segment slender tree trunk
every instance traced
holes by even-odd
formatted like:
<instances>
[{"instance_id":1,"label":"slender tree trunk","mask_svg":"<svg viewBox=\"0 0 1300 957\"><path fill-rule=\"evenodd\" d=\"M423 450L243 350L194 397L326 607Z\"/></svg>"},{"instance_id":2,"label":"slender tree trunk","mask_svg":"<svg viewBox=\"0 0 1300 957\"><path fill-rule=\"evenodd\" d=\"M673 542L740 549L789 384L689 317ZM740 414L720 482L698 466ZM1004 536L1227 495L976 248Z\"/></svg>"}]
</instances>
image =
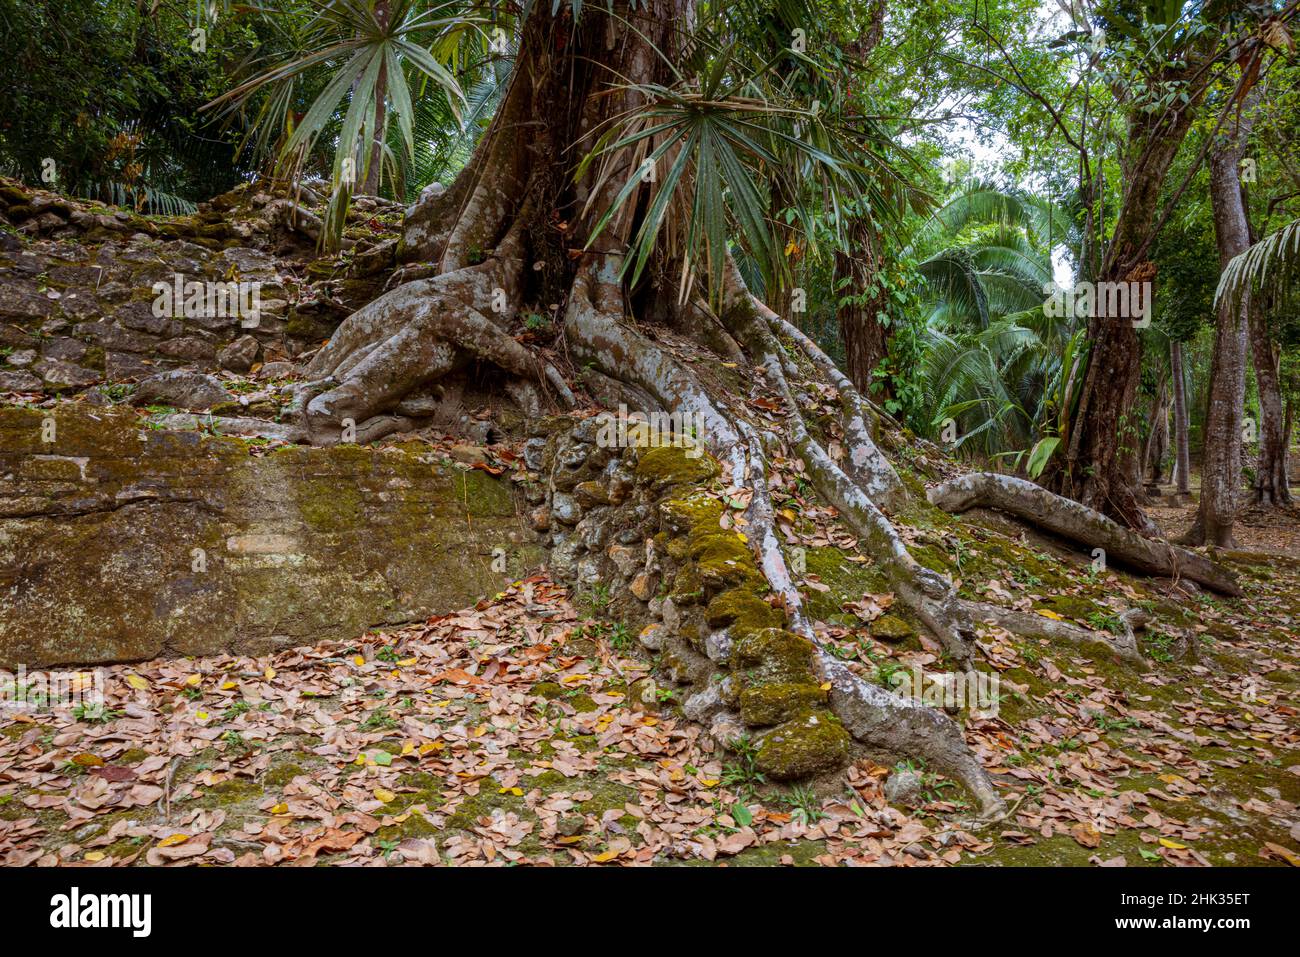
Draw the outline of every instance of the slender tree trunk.
<instances>
[{"instance_id":1,"label":"slender tree trunk","mask_svg":"<svg viewBox=\"0 0 1300 957\"><path fill-rule=\"evenodd\" d=\"M362 191L364 195L377 195L380 188L382 152L386 114L387 62L380 65L375 90L375 125L366 178ZM387 28L389 17L389 0L376 0L376 18L383 27Z\"/></svg>"},{"instance_id":2,"label":"slender tree trunk","mask_svg":"<svg viewBox=\"0 0 1300 957\"><path fill-rule=\"evenodd\" d=\"M1257 504L1267 506L1290 504L1292 500L1288 482L1288 455L1286 425L1279 381L1279 353L1268 331L1264 308L1258 302L1250 314L1250 336L1260 402L1261 419L1259 431L1260 446L1253 500Z\"/></svg>"},{"instance_id":3,"label":"slender tree trunk","mask_svg":"<svg viewBox=\"0 0 1300 957\"><path fill-rule=\"evenodd\" d=\"M1241 482L1242 425L1251 304L1250 293L1244 293L1239 304L1225 298L1219 305L1206 420L1200 501L1197 519L1184 540L1191 544L1211 544L1226 547L1235 546L1233 529ZM1212 205L1221 269L1234 257L1250 247L1250 233L1239 169L1251 123L1248 112L1241 120L1230 140L1214 149L1210 160Z\"/></svg>"},{"instance_id":4,"label":"slender tree trunk","mask_svg":"<svg viewBox=\"0 0 1300 957\"><path fill-rule=\"evenodd\" d=\"M1169 389L1168 374L1166 370L1161 376L1156 394L1152 399L1151 413L1149 419L1147 440L1143 456L1144 479L1156 492L1163 479L1164 462L1169 446L1168 411L1169 401Z\"/></svg>"},{"instance_id":5,"label":"slender tree trunk","mask_svg":"<svg viewBox=\"0 0 1300 957\"><path fill-rule=\"evenodd\" d=\"M1174 401L1174 429L1175 459L1174 478L1177 495L1182 496L1190 495L1190 463L1188 410L1186 400L1186 383L1181 342L1173 340L1170 345L1171 378Z\"/></svg>"}]
</instances>

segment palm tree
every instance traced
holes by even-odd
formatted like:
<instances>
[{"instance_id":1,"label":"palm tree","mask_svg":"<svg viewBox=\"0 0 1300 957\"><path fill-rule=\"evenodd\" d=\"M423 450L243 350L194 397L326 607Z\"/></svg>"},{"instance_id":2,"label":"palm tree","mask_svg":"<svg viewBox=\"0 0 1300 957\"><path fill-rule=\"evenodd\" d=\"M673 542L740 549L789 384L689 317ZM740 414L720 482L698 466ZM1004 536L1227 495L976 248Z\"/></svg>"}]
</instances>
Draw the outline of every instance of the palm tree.
<instances>
[{"instance_id":1,"label":"palm tree","mask_svg":"<svg viewBox=\"0 0 1300 957\"><path fill-rule=\"evenodd\" d=\"M1280 299L1284 297L1300 263L1300 219L1296 219L1269 234L1229 261L1221 275L1215 297L1216 306L1224 297L1230 297L1235 302L1247 288L1263 288L1274 292Z\"/></svg>"},{"instance_id":2,"label":"palm tree","mask_svg":"<svg viewBox=\"0 0 1300 957\"><path fill-rule=\"evenodd\" d=\"M454 113L465 98L449 67L462 60L466 43L483 47L482 20L472 5L452 0L430 3L419 0L310 0L307 21L291 35L293 48L291 53L269 52L254 66L255 74L209 104L233 111L258 106L248 122L255 142L272 153L277 170L294 177L315 145L329 135L334 140L331 196L322 237L328 247L338 246L353 190L377 193L385 165L395 172L398 163L386 140L394 117L407 160L415 159L415 91L419 98L442 98ZM270 7L256 11L274 22L295 25L301 4L287 2L282 9ZM315 89L313 82L320 87L300 115L304 89Z\"/></svg>"},{"instance_id":3,"label":"palm tree","mask_svg":"<svg viewBox=\"0 0 1300 957\"><path fill-rule=\"evenodd\" d=\"M1042 307L1053 282L1052 249L1072 245L1073 223L1067 211L1047 198L978 181L967 184L938 211L917 237L916 244L942 247L919 263L918 270L926 282L922 425L930 434L941 434L948 419L958 427L956 445L977 449L987 456L1013 455L1019 463L1027 453L1030 473L1038 473L1056 445L1049 434L1064 402L1063 359L1078 351L1078 325L1071 316L1052 316Z\"/></svg>"}]
</instances>

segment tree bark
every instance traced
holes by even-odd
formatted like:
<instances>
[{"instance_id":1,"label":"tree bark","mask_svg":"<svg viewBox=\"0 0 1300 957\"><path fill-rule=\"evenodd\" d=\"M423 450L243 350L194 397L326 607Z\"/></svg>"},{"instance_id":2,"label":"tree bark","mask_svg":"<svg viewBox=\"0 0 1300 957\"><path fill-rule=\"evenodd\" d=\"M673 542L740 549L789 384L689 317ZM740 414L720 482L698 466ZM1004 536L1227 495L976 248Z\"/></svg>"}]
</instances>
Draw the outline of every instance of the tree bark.
<instances>
[{"instance_id":1,"label":"tree bark","mask_svg":"<svg viewBox=\"0 0 1300 957\"><path fill-rule=\"evenodd\" d=\"M878 401L892 397L887 386L872 393L872 374L888 354L891 331L880 319L883 308L883 293L879 288L874 294L870 293L880 267L879 249L880 239L870 222L860 215L851 221L848 228L848 250L837 250L835 255L833 288L835 297L849 300L837 307L837 320L846 358L846 374L857 390L864 396L872 396Z\"/></svg>"},{"instance_id":2,"label":"tree bark","mask_svg":"<svg viewBox=\"0 0 1300 957\"><path fill-rule=\"evenodd\" d=\"M1235 547L1233 529L1241 482L1242 428L1251 302L1250 291L1244 292L1238 304L1225 297L1219 304L1206 421L1199 510L1193 526L1183 538L1184 543ZM1221 268L1250 246L1250 232L1239 170L1252 120L1249 112L1242 116L1230 138L1213 150L1210 162L1211 178L1210 187L1216 238Z\"/></svg>"},{"instance_id":3,"label":"tree bark","mask_svg":"<svg viewBox=\"0 0 1300 957\"><path fill-rule=\"evenodd\" d=\"M1171 376L1174 399L1174 438L1176 450L1174 479L1178 496L1190 495L1190 463L1188 411L1186 401L1186 383L1181 342L1174 340L1170 343Z\"/></svg>"},{"instance_id":4,"label":"tree bark","mask_svg":"<svg viewBox=\"0 0 1300 957\"><path fill-rule=\"evenodd\" d=\"M1163 482L1164 462L1169 448L1169 429L1168 424L1169 388L1167 370L1162 373L1156 394L1152 398L1152 404L1148 424L1148 433L1142 459L1144 481L1158 491L1158 486Z\"/></svg>"},{"instance_id":5,"label":"tree bark","mask_svg":"<svg viewBox=\"0 0 1300 957\"><path fill-rule=\"evenodd\" d=\"M1131 417L1140 377L1141 345L1131 317L1105 315L1099 308L1089 320L1086 372L1078 406L1069 420L1063 456L1055 457L1043 479L1047 487L1093 508L1130 527L1153 533L1157 530L1140 508L1132 481L1134 456L1138 455L1137 428ZM1149 114L1135 109L1128 119L1128 142L1121 169L1126 191L1101 268L1090 278L1100 283L1155 283L1155 267L1148 257L1163 185L1205 92L1208 70L1198 71L1193 64L1170 69L1164 80L1188 82L1187 101L1180 109Z\"/></svg>"},{"instance_id":6,"label":"tree bark","mask_svg":"<svg viewBox=\"0 0 1300 957\"><path fill-rule=\"evenodd\" d=\"M378 195L380 187L383 142L386 111L387 81L387 62L381 64L376 82L375 95L375 124L365 182L362 191L364 195ZM375 7L375 16L381 27L388 28L390 10L388 0L377 0Z\"/></svg>"},{"instance_id":7,"label":"tree bark","mask_svg":"<svg viewBox=\"0 0 1300 957\"><path fill-rule=\"evenodd\" d=\"M1257 303L1250 315L1250 337L1260 403L1261 419L1259 426L1259 453L1253 500L1256 505L1273 506L1291 504L1288 470L1288 434L1279 381L1279 352L1269 333L1264 309Z\"/></svg>"}]
</instances>

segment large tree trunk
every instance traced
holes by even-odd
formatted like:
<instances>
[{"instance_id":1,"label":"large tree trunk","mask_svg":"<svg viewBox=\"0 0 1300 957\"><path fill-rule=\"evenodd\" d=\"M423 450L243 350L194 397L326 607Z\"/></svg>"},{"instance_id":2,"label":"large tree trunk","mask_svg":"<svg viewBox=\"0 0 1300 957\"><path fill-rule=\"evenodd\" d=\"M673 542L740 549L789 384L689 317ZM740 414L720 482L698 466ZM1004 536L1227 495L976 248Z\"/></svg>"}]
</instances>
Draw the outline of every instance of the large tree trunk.
<instances>
[{"instance_id":1,"label":"large tree trunk","mask_svg":"<svg viewBox=\"0 0 1300 957\"><path fill-rule=\"evenodd\" d=\"M891 331L881 320L884 292L875 284L880 265L880 238L869 221L861 216L850 221L848 229L848 251L837 250L835 255L833 288L836 296L848 300L837 308L837 318L846 358L846 371L851 382L864 395L872 395L872 374L888 354ZM878 398L890 398L888 388L882 388L873 394ZM868 290L877 286L877 291L874 295Z\"/></svg>"},{"instance_id":2,"label":"large tree trunk","mask_svg":"<svg viewBox=\"0 0 1300 957\"><path fill-rule=\"evenodd\" d=\"M1186 399L1186 382L1181 341L1173 340L1170 344L1171 377L1174 400L1174 426L1175 460L1174 479L1177 493L1180 497L1190 495L1190 462L1188 409Z\"/></svg>"},{"instance_id":3,"label":"large tree trunk","mask_svg":"<svg viewBox=\"0 0 1300 957\"><path fill-rule=\"evenodd\" d=\"M1264 309L1257 303L1250 315L1250 336L1260 402L1261 420L1259 428L1259 454L1253 499L1256 504L1270 506L1290 504L1292 499L1289 487L1288 466L1288 434L1279 381L1279 352L1269 333Z\"/></svg>"},{"instance_id":4,"label":"large tree trunk","mask_svg":"<svg viewBox=\"0 0 1300 957\"><path fill-rule=\"evenodd\" d=\"M1251 298L1248 290L1237 303L1226 297L1219 302L1206 422L1199 510L1193 526L1183 538L1188 544L1211 544L1226 547L1235 547L1233 529L1241 482L1242 426ZM1250 233L1239 169L1251 123L1250 113L1245 114L1229 142L1215 148L1211 157L1211 197L1221 270L1234 257L1250 247Z\"/></svg>"},{"instance_id":5,"label":"large tree trunk","mask_svg":"<svg viewBox=\"0 0 1300 957\"><path fill-rule=\"evenodd\" d=\"M1139 440L1132 413L1140 376L1141 346L1132 317L1104 315L1105 309L1096 309L1089 321L1086 373L1078 407L1069 420L1063 456L1055 457L1043 479L1048 486L1132 528L1155 533L1156 529L1140 508L1132 481ZM1162 188L1206 88L1199 79L1193 79L1188 103L1176 111L1151 114L1135 111L1130 117L1121 179L1127 188L1101 268L1091 279L1100 283L1154 283L1155 267L1148 257ZM1196 71L1184 66L1168 78L1176 80L1199 76Z\"/></svg>"}]
</instances>

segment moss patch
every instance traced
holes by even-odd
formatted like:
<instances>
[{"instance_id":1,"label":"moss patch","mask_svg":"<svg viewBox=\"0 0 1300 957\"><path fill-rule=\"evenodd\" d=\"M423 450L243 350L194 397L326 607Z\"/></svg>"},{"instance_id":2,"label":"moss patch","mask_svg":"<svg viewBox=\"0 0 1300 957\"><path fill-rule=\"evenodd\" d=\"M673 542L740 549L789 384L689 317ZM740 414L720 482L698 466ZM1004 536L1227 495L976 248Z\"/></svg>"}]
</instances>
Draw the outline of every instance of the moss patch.
<instances>
[{"instance_id":1,"label":"moss patch","mask_svg":"<svg viewBox=\"0 0 1300 957\"><path fill-rule=\"evenodd\" d=\"M836 717L826 711L813 711L779 726L764 736L757 751L756 765L766 776L775 781L790 781L823 773L837 769L848 759L851 745L850 736Z\"/></svg>"}]
</instances>

